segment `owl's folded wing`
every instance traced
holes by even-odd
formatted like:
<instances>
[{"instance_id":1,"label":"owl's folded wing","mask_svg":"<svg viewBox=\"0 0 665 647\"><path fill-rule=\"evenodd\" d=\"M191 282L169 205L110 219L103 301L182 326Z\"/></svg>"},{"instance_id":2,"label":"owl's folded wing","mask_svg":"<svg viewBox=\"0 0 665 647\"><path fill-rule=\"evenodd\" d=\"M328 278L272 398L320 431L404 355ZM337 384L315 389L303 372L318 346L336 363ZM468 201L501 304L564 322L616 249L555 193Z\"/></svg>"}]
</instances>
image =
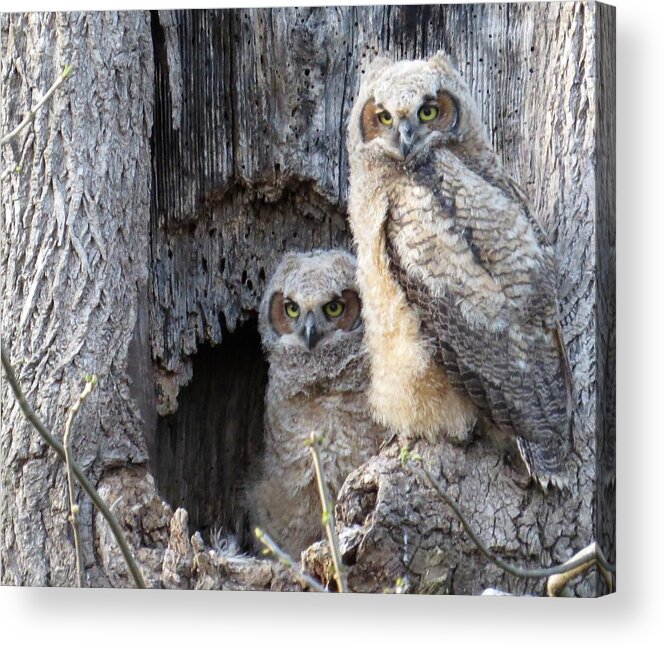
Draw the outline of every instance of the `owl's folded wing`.
<instances>
[{"instance_id":1,"label":"owl's folded wing","mask_svg":"<svg viewBox=\"0 0 665 647\"><path fill-rule=\"evenodd\" d=\"M421 314L422 330L455 386L466 391L475 404L499 427L525 441L520 448L531 471L553 475L561 460L569 433L570 415L570 375L556 320L555 274L552 253L535 230L524 206L505 193L479 181L476 192L469 179L459 191L443 190L439 187L415 186L390 208L385 225L386 248L395 278L404 290L408 301Z\"/></svg>"}]
</instances>

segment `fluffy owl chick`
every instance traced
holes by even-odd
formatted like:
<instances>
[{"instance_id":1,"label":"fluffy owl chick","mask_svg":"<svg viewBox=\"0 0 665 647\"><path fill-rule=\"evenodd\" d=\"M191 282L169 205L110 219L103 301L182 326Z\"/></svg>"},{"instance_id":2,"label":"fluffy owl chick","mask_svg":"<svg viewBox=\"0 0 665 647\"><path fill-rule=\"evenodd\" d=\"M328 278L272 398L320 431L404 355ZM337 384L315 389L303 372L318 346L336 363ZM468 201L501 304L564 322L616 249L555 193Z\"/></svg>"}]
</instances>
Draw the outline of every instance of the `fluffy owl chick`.
<instances>
[{"instance_id":1,"label":"fluffy owl chick","mask_svg":"<svg viewBox=\"0 0 665 647\"><path fill-rule=\"evenodd\" d=\"M557 320L556 275L553 251L530 211L523 193L505 172L491 145L466 85L441 52L427 61L375 61L363 82L349 118L347 141L350 160L350 222L358 256L358 277L371 362L371 403L377 419L406 437L466 439L478 419L491 433L517 446L531 476L546 489L550 482L561 487L571 427L570 374Z\"/></svg>"},{"instance_id":2,"label":"fluffy owl chick","mask_svg":"<svg viewBox=\"0 0 665 647\"><path fill-rule=\"evenodd\" d=\"M304 442L311 432L325 437L321 452L323 467L333 502L348 473L378 451L384 432L372 418L368 403L369 361L363 341L361 304L356 285L354 256L342 251L316 251L309 253L286 253L269 282L260 307L259 324L262 341L269 363L269 376L265 399L264 449L246 491L251 523L266 531L289 553L296 556L305 548L322 537L322 512L310 453Z\"/></svg>"}]
</instances>

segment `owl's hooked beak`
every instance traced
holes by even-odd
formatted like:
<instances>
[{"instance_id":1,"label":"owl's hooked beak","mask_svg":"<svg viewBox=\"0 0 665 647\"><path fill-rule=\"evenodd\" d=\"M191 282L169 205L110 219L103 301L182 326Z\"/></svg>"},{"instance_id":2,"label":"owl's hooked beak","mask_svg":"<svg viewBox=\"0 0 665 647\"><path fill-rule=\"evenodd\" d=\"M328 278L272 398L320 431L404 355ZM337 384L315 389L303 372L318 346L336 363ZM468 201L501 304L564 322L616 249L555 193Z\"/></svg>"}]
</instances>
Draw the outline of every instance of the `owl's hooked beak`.
<instances>
[{"instance_id":1,"label":"owl's hooked beak","mask_svg":"<svg viewBox=\"0 0 665 647\"><path fill-rule=\"evenodd\" d=\"M306 314L305 325L302 333L306 341L308 349L311 351L322 337L321 333L317 330L313 312L310 311Z\"/></svg>"},{"instance_id":2,"label":"owl's hooked beak","mask_svg":"<svg viewBox=\"0 0 665 647\"><path fill-rule=\"evenodd\" d=\"M399 136L400 151L403 157L406 158L410 151L414 140L414 132L411 124L408 119L402 119L399 124L398 128Z\"/></svg>"}]
</instances>

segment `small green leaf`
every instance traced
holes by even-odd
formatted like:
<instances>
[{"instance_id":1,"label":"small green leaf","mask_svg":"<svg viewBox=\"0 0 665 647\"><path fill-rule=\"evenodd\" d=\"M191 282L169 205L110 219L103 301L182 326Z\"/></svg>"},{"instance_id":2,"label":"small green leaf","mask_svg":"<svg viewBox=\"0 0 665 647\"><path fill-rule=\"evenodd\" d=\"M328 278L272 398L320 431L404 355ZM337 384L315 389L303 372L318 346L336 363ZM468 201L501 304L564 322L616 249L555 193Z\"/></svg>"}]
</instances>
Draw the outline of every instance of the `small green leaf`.
<instances>
[{"instance_id":1,"label":"small green leaf","mask_svg":"<svg viewBox=\"0 0 665 647\"><path fill-rule=\"evenodd\" d=\"M306 438L305 437L304 443L306 446L311 447L315 444L322 445L324 441L324 437L322 435L318 435L313 432Z\"/></svg>"}]
</instances>

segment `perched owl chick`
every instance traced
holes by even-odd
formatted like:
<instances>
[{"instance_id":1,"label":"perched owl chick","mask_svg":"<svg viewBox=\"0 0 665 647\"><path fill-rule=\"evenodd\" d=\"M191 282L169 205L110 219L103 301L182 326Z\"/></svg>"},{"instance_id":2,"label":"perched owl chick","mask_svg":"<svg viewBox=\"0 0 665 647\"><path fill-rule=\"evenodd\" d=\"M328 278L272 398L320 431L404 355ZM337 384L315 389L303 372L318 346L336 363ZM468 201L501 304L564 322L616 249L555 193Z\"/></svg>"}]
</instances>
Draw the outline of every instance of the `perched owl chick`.
<instances>
[{"instance_id":1,"label":"perched owl chick","mask_svg":"<svg viewBox=\"0 0 665 647\"><path fill-rule=\"evenodd\" d=\"M310 453L304 442L311 432L324 436L321 460L333 502L348 473L376 453L383 438L383 430L372 418L367 399L369 362L363 342L363 327L360 313L361 305L355 281L355 258L343 251L316 251L311 253L286 254L274 274L265 292L260 308L259 323L263 346L269 362L269 377L265 400L264 450L247 487L247 502L252 524L265 530L289 553L296 557L305 548L322 537L322 512Z\"/></svg>"},{"instance_id":2,"label":"perched owl chick","mask_svg":"<svg viewBox=\"0 0 665 647\"><path fill-rule=\"evenodd\" d=\"M505 172L490 144L468 88L441 52L429 60L392 63L384 59L376 60L366 75L350 115L347 138L350 161L350 221L358 256L358 274L372 373L370 399L377 419L400 433L403 438L420 437L435 440L444 435L462 442L479 419L493 436L506 438L517 447L530 473L545 489L550 482L561 486L571 427L570 374L557 321L556 273L552 247L530 212L523 192Z\"/></svg>"}]
</instances>

